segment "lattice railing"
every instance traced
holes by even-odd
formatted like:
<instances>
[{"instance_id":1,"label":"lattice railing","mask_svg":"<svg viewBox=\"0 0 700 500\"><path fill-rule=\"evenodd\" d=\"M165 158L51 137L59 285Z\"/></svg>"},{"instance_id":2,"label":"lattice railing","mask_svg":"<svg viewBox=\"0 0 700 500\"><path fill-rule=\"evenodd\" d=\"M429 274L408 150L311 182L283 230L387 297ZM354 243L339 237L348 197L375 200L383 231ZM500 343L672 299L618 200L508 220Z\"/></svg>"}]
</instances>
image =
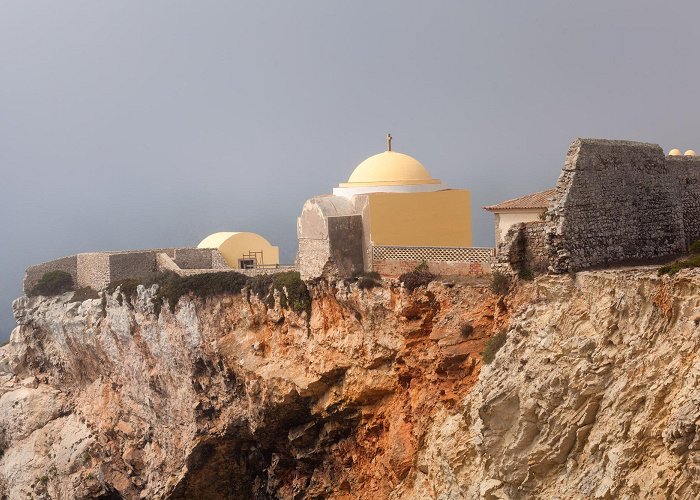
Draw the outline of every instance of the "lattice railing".
<instances>
[{"instance_id":1,"label":"lattice railing","mask_svg":"<svg viewBox=\"0 0 700 500\"><path fill-rule=\"evenodd\" d=\"M397 246L374 246L372 249L372 260L422 261L431 262L489 262L494 254L494 248L472 247L419 247Z\"/></svg>"}]
</instances>

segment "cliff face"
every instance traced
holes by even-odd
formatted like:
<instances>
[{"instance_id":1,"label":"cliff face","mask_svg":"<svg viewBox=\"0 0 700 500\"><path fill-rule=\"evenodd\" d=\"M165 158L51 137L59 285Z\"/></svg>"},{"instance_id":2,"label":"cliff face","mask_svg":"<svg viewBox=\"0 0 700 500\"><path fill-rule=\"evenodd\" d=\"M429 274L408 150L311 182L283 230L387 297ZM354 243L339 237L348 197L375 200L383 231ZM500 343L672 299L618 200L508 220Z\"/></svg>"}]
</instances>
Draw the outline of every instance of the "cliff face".
<instances>
[{"instance_id":1,"label":"cliff face","mask_svg":"<svg viewBox=\"0 0 700 500\"><path fill-rule=\"evenodd\" d=\"M182 298L173 315L166 307L154 315L151 289L140 288L131 305L116 296L70 304L70 295L48 299L18 299L14 305L19 324L9 345L0 350L0 489L9 497L60 498L423 498L664 498L672 492L683 499L700 496L700 439L695 435L700 417L700 364L695 360L700 342L700 276L684 271L674 279L657 277L653 269L584 272L575 276L542 277L498 299L482 286L432 284L411 293L394 285L364 291L342 282L312 284L313 305L310 318L242 294L208 299ZM479 355L486 339L501 330L508 330L507 341L492 364L483 366Z\"/></svg>"}]
</instances>

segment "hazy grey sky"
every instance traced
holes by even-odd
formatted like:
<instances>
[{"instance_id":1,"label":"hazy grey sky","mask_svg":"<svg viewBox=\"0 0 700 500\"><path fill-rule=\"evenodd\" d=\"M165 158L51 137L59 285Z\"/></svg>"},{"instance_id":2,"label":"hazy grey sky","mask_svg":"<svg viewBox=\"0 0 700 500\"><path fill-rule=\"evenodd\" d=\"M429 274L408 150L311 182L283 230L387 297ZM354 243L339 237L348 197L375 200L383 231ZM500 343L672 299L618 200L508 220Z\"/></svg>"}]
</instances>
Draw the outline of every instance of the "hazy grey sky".
<instances>
[{"instance_id":1,"label":"hazy grey sky","mask_svg":"<svg viewBox=\"0 0 700 500\"><path fill-rule=\"evenodd\" d=\"M554 185L570 141L577 136L633 139L660 143L663 147L700 148L698 121L700 90L697 49L700 44L700 4L696 2L604 1L341 1L56 1L2 0L0 12L0 338L6 337L14 324L9 303L21 293L22 274L27 265L82 251L193 245L209 233L222 230L253 230L281 246L283 260L292 262L296 249L295 220L304 200L342 183L361 160L384 149L384 133L392 132L395 149L415 156L436 176L452 186L471 189L475 245L493 245L492 217L479 206Z\"/></svg>"}]
</instances>

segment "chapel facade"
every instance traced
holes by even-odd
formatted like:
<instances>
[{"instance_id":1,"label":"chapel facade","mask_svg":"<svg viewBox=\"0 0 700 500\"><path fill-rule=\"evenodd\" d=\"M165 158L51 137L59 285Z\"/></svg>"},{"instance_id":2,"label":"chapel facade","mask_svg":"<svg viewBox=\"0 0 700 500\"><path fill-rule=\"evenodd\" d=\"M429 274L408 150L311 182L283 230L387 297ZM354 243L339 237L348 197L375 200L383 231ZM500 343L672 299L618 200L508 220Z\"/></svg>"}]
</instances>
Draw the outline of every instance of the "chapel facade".
<instances>
[{"instance_id":1,"label":"chapel facade","mask_svg":"<svg viewBox=\"0 0 700 500\"><path fill-rule=\"evenodd\" d=\"M473 249L469 191L465 189L452 189L430 175L427 169L414 157L391 150L391 136L387 136L387 151L369 157L356 167L347 182L343 182L333 189L333 194L317 196L306 201L297 224L299 247L297 266L304 280L334 272L341 276L350 276L358 272L378 271L386 275L397 275L423 262L444 268L449 263L460 263L451 274L465 273L464 262L471 261L477 265L471 268L473 275L487 272L490 249ZM474 250L482 250L481 262L474 258Z\"/></svg>"}]
</instances>

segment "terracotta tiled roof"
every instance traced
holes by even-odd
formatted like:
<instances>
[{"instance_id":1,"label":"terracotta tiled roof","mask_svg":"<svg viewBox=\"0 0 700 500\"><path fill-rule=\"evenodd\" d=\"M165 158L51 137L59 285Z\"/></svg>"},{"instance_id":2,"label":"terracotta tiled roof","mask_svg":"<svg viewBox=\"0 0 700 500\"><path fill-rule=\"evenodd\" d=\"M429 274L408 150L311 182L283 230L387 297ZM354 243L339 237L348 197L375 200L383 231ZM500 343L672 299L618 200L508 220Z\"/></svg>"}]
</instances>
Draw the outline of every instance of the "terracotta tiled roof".
<instances>
[{"instance_id":1,"label":"terracotta tiled roof","mask_svg":"<svg viewBox=\"0 0 700 500\"><path fill-rule=\"evenodd\" d=\"M555 194L556 190L554 189L550 189L545 191L535 193L509 200L507 200L497 204L483 207L486 210L491 211L495 211L515 209L546 209L549 204L549 199Z\"/></svg>"}]
</instances>

